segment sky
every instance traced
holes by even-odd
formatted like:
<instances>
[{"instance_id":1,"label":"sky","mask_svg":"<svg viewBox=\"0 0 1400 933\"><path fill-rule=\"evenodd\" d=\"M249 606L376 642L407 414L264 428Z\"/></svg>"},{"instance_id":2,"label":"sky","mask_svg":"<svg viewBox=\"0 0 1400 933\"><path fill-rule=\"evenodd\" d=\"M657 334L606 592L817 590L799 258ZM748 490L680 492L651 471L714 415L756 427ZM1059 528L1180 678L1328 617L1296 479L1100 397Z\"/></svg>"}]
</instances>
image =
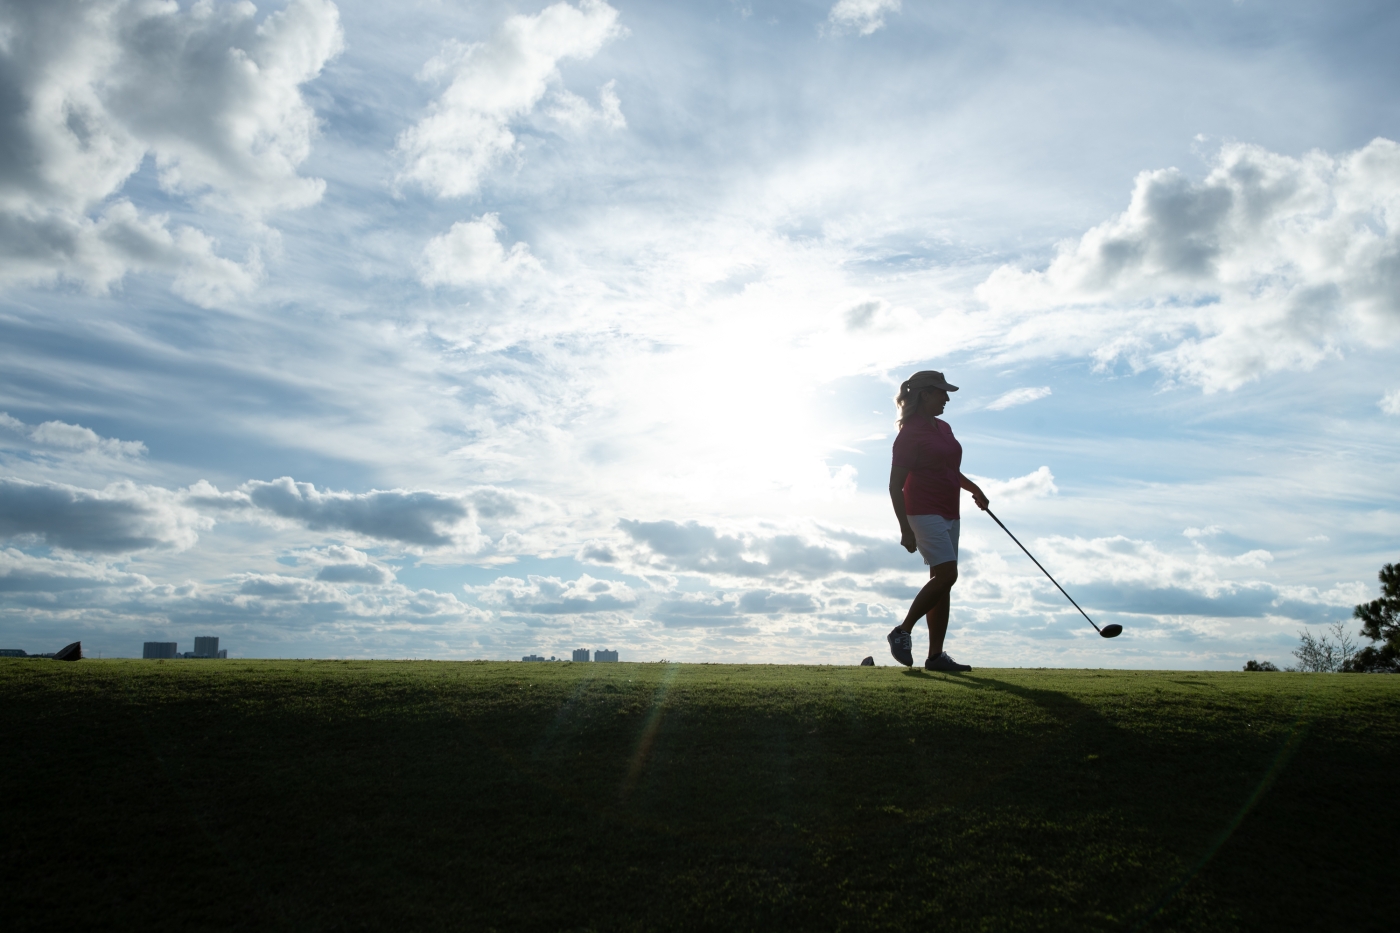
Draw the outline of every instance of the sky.
<instances>
[{"instance_id":1,"label":"sky","mask_svg":"<svg viewBox=\"0 0 1400 933\"><path fill-rule=\"evenodd\" d=\"M0 11L0 646L47 652L79 639L88 655L139 656L142 643L216 635L232 657L509 659L607 647L634 661L891 664L885 640L928 572L902 548L887 489L898 383L918 369L939 369L958 387L945 414L995 512L1099 623L1125 626L1105 642L967 496L947 651L977 666L1237 669L1250 658L1288 664L1300 630L1347 620L1400 548L1400 8L1389 2L921 2L917 0L457 3L2 0Z\"/></svg>"}]
</instances>

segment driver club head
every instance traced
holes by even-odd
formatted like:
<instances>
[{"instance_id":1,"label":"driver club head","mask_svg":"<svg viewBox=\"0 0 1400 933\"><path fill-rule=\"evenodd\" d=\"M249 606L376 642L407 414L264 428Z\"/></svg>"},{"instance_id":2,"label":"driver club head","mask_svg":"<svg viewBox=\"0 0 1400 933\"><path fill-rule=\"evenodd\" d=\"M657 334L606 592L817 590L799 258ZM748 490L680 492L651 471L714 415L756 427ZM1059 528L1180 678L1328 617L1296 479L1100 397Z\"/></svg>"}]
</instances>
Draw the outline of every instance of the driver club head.
<instances>
[{"instance_id":1,"label":"driver club head","mask_svg":"<svg viewBox=\"0 0 1400 933\"><path fill-rule=\"evenodd\" d=\"M1119 624L1110 624L1103 627L1100 633L1103 638L1112 638L1118 636L1122 631L1122 626Z\"/></svg>"}]
</instances>

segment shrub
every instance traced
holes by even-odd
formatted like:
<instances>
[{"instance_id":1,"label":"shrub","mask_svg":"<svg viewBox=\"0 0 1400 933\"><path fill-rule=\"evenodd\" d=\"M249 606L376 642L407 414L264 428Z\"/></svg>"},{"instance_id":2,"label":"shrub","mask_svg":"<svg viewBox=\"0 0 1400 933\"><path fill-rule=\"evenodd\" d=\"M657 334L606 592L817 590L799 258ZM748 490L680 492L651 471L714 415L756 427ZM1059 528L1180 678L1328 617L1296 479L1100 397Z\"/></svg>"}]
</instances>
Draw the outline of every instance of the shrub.
<instances>
[{"instance_id":1,"label":"shrub","mask_svg":"<svg viewBox=\"0 0 1400 933\"><path fill-rule=\"evenodd\" d=\"M1265 661L1261 662L1250 659L1243 668L1244 671L1271 671L1276 672L1280 669L1270 661Z\"/></svg>"},{"instance_id":2,"label":"shrub","mask_svg":"<svg viewBox=\"0 0 1400 933\"><path fill-rule=\"evenodd\" d=\"M1336 641L1332 641L1325 634L1320 638L1314 637L1308 628L1300 631L1300 646L1291 653L1299 660L1299 666L1287 668L1292 671L1329 673L1343 670L1356 654L1356 644L1350 639L1343 622L1336 622L1329 626Z\"/></svg>"}]
</instances>

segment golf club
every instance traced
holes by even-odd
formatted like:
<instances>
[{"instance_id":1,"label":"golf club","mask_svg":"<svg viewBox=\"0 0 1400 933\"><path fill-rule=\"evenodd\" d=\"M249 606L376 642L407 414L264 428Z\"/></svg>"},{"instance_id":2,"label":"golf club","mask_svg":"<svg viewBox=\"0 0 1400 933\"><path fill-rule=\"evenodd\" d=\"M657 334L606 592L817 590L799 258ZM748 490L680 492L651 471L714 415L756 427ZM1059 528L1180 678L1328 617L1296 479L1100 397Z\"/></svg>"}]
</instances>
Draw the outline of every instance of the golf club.
<instances>
[{"instance_id":1,"label":"golf club","mask_svg":"<svg viewBox=\"0 0 1400 933\"><path fill-rule=\"evenodd\" d=\"M1122 630L1122 626L1118 624L1109 624L1101 629L1068 594L1039 562L1009 530L991 510L988 508L984 509L1021 549L1066 597L1085 618L1099 633L1103 638L1112 638L1118 636Z\"/></svg>"}]
</instances>

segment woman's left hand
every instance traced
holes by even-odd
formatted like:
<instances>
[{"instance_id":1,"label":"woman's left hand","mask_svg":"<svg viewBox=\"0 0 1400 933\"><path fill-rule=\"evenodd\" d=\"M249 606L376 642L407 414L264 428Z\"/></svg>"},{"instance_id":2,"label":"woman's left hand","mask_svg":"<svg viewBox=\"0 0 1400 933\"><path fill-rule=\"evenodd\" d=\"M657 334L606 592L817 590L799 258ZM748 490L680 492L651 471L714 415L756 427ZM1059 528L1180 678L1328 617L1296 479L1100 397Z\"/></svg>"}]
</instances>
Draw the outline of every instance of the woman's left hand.
<instances>
[{"instance_id":1,"label":"woman's left hand","mask_svg":"<svg viewBox=\"0 0 1400 933\"><path fill-rule=\"evenodd\" d=\"M986 510L989 508L989 498L979 489L973 489L972 493L974 500L979 509Z\"/></svg>"}]
</instances>

